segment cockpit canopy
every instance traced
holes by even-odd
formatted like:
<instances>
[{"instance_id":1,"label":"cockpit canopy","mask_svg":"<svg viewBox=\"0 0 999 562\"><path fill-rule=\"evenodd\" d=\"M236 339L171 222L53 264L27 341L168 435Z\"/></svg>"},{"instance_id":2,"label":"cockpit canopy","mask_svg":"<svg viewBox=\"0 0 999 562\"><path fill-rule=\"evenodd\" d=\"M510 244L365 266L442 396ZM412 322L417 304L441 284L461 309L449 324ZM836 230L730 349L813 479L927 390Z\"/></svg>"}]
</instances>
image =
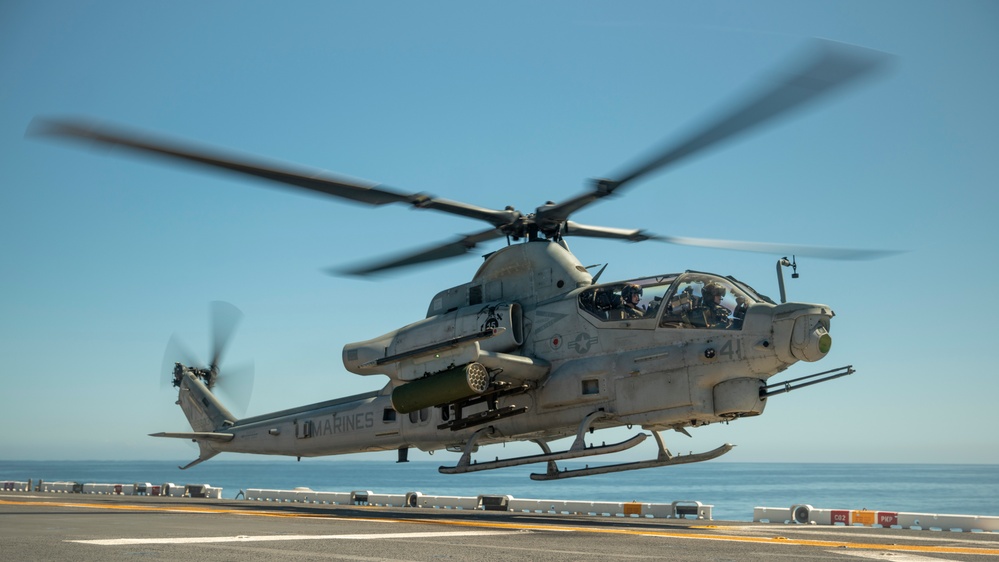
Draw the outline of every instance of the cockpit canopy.
<instances>
[{"instance_id":1,"label":"cockpit canopy","mask_svg":"<svg viewBox=\"0 0 999 562\"><path fill-rule=\"evenodd\" d=\"M723 277L712 274L688 271L684 273L658 276L596 286L579 293L579 307L600 322L632 321L630 326L652 328L703 328L740 330L746 311L750 305L760 302L774 303L750 287L730 277Z\"/></svg>"}]
</instances>

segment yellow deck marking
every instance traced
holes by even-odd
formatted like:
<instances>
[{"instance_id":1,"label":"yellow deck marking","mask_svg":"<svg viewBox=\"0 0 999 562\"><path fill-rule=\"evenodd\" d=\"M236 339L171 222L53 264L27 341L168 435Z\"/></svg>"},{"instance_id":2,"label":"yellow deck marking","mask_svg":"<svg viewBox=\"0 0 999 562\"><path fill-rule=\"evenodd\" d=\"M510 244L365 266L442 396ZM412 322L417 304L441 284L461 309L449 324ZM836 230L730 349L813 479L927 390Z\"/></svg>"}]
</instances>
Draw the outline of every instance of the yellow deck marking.
<instances>
[{"instance_id":1,"label":"yellow deck marking","mask_svg":"<svg viewBox=\"0 0 999 562\"><path fill-rule=\"evenodd\" d=\"M510 523L487 521L468 521L448 520L345 517L333 514L307 513L288 513L208 507L175 507L147 506L132 504L113 504L70 502L31 502L7 500L0 500L0 505L39 505L96 509L216 514L227 514L249 516L302 518L323 518L388 523L411 523L497 529L572 532L672 538L818 547L823 548L843 548L898 552L999 556L999 548L910 545L805 539L795 539L778 536L772 537L760 537L737 535L725 535L632 528L628 529L600 528L555 524L525 523Z\"/></svg>"}]
</instances>

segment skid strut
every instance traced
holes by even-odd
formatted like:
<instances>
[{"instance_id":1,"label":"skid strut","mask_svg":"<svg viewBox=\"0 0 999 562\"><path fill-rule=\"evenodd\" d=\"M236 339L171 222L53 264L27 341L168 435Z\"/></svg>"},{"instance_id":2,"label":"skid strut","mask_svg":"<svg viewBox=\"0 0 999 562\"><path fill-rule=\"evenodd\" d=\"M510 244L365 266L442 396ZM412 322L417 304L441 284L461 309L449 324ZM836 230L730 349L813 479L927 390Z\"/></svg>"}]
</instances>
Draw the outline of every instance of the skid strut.
<instances>
[{"instance_id":1,"label":"skid strut","mask_svg":"<svg viewBox=\"0 0 999 562\"><path fill-rule=\"evenodd\" d=\"M476 449L476 442L483 434L493 432L492 426L482 428L473 433L464 447L463 454L455 466L439 466L439 472L446 474L456 474L516 466L541 462L549 462L551 466L554 461L580 458L617 452L629 449L643 442L647 437L645 433L640 433L624 441L609 445L587 446L584 437L593 422L610 415L603 411L595 411L585 417L580 424L575 440L569 450L552 453L546 442L540 439L534 440L545 452L541 454L477 463L471 462L471 453Z\"/></svg>"}]
</instances>

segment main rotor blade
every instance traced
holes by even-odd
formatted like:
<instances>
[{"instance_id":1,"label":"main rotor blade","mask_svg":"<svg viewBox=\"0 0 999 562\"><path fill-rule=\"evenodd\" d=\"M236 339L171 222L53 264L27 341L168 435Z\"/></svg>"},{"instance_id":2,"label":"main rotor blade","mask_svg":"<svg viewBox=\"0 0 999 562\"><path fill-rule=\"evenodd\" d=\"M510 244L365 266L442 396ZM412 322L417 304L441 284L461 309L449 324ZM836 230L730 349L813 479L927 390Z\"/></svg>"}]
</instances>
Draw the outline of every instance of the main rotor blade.
<instances>
[{"instance_id":1,"label":"main rotor blade","mask_svg":"<svg viewBox=\"0 0 999 562\"><path fill-rule=\"evenodd\" d=\"M725 240L655 235L642 230L624 229L584 225L567 220L562 234L566 236L578 236L600 238L620 239L635 242L650 240L680 245L780 255L794 255L837 260L871 260L898 254L904 252L893 250L836 248L785 244Z\"/></svg>"},{"instance_id":2,"label":"main rotor blade","mask_svg":"<svg viewBox=\"0 0 999 562\"><path fill-rule=\"evenodd\" d=\"M902 250L856 249L769 243L681 237L648 235L648 239L674 244L710 248L772 254L782 256L792 255L839 260L871 260L903 253Z\"/></svg>"},{"instance_id":3,"label":"main rotor blade","mask_svg":"<svg viewBox=\"0 0 999 562\"><path fill-rule=\"evenodd\" d=\"M689 135L656 151L653 156L628 169L615 179L596 180L591 190L559 203L538 208L537 218L546 222L560 222L566 220L571 214L596 200L609 195L624 185L754 128L770 122L837 90L885 65L891 56L885 53L861 47L822 40L815 40L804 60L777 74L777 81L738 103Z\"/></svg>"},{"instance_id":4,"label":"main rotor blade","mask_svg":"<svg viewBox=\"0 0 999 562\"><path fill-rule=\"evenodd\" d=\"M344 274L356 276L365 276L389 270L463 255L475 248L477 244L505 236L502 232L496 229L490 229L485 231L463 236L456 241L436 246L410 254L406 254L388 261L346 269L330 269L329 272L335 274Z\"/></svg>"},{"instance_id":5,"label":"main rotor blade","mask_svg":"<svg viewBox=\"0 0 999 562\"><path fill-rule=\"evenodd\" d=\"M232 304L221 301L214 301L209 304L211 309L210 316L212 326L211 330L212 340L210 368L218 368L224 355L225 350L243 316L242 312Z\"/></svg>"},{"instance_id":6,"label":"main rotor blade","mask_svg":"<svg viewBox=\"0 0 999 562\"><path fill-rule=\"evenodd\" d=\"M564 229L562 231L562 236L576 236L600 238L620 239L635 242L643 241L655 238L655 235L651 235L640 229L624 229L609 227L604 227L583 225L572 221L566 221Z\"/></svg>"},{"instance_id":7,"label":"main rotor blade","mask_svg":"<svg viewBox=\"0 0 999 562\"><path fill-rule=\"evenodd\" d=\"M891 56L886 53L853 45L824 40L814 40L805 59L775 76L778 80L770 86L734 106L716 119L679 142L660 150L659 154L620 176L615 183L617 187L694 154L711 146L776 118L845 86L885 65Z\"/></svg>"},{"instance_id":8,"label":"main rotor blade","mask_svg":"<svg viewBox=\"0 0 999 562\"><path fill-rule=\"evenodd\" d=\"M260 159L223 153L219 150L196 146L192 144L127 130L81 119L65 119L35 118L29 126L28 135L54 137L95 142L112 147L121 147L142 153L234 172L365 204L376 206L393 203L406 203L418 208L431 209L485 221L498 227L514 220L511 211L494 210L469 204L443 199L435 199L423 193L407 194L373 183L339 177L327 171L295 169L285 164L265 162Z\"/></svg>"}]
</instances>

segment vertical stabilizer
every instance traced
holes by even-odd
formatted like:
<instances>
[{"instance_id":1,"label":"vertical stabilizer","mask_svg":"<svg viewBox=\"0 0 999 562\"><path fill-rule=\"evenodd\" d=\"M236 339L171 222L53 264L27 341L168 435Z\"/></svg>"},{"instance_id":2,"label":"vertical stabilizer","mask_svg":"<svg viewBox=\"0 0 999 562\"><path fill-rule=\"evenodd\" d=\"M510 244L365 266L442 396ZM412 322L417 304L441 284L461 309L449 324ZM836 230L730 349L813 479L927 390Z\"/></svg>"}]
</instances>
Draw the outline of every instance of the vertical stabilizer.
<instances>
[{"instance_id":1,"label":"vertical stabilizer","mask_svg":"<svg viewBox=\"0 0 999 562\"><path fill-rule=\"evenodd\" d=\"M153 435L161 437L190 438L198 444L200 452L198 459L178 468L187 469L215 456L220 452L213 444L225 442L232 438L232 434L218 433L216 431L223 431L237 420L217 399L195 372L187 371L178 376L177 381L179 388L178 401L194 432L190 433L162 433Z\"/></svg>"},{"instance_id":2,"label":"vertical stabilizer","mask_svg":"<svg viewBox=\"0 0 999 562\"><path fill-rule=\"evenodd\" d=\"M180 380L178 403L181 407L194 431L205 432L222 429L235 422L237 418L222 405L215 396L194 373L186 372Z\"/></svg>"}]
</instances>

